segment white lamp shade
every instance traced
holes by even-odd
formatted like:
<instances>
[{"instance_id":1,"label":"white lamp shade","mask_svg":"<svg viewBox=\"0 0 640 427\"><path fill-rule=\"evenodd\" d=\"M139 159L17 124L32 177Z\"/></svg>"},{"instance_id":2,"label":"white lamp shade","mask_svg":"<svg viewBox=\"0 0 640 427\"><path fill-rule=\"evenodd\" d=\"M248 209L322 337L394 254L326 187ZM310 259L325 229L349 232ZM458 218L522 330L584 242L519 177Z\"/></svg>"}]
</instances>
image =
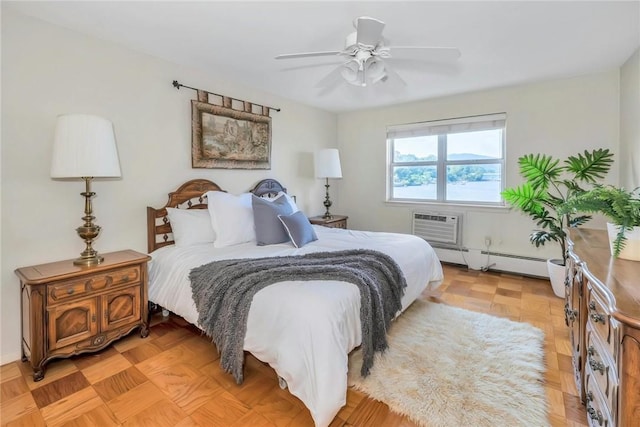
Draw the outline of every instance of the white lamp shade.
<instances>
[{"instance_id":1,"label":"white lamp shade","mask_svg":"<svg viewBox=\"0 0 640 427\"><path fill-rule=\"evenodd\" d=\"M51 170L51 178L120 177L121 173L113 126L109 120L97 116L81 114L58 115L53 148Z\"/></svg>"},{"instance_id":2,"label":"white lamp shade","mask_svg":"<svg viewBox=\"0 0 640 427\"><path fill-rule=\"evenodd\" d=\"M338 149L322 149L315 153L315 174L317 178L342 178L342 174Z\"/></svg>"}]
</instances>

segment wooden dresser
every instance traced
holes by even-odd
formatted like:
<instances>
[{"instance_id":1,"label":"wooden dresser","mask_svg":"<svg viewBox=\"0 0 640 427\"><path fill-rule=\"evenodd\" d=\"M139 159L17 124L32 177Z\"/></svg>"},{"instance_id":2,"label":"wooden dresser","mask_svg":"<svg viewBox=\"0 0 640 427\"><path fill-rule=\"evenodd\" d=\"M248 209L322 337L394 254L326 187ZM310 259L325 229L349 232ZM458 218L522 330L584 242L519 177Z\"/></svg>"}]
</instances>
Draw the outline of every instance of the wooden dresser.
<instances>
[{"instance_id":1,"label":"wooden dresser","mask_svg":"<svg viewBox=\"0 0 640 427\"><path fill-rule=\"evenodd\" d=\"M20 268L15 271L21 281L22 309L22 361L30 360L35 382L44 378L45 366L51 359L71 356L81 353L100 350L115 340L140 327L141 336L145 338L149 334L147 319L147 262L150 256L129 250L104 254L104 262L95 266L76 266L69 260Z\"/></svg>"},{"instance_id":2,"label":"wooden dresser","mask_svg":"<svg viewBox=\"0 0 640 427\"><path fill-rule=\"evenodd\" d=\"M619 427L640 427L640 262L611 258L606 231L582 228L569 230L568 260L566 286L565 320L570 329L570 340L576 385L586 409L590 426Z\"/></svg>"},{"instance_id":3,"label":"wooden dresser","mask_svg":"<svg viewBox=\"0 0 640 427\"><path fill-rule=\"evenodd\" d=\"M320 225L331 228L336 228L347 229L347 222L348 216L340 215L334 215L330 218L324 218L321 214L320 216L310 217L309 220L312 224Z\"/></svg>"}]
</instances>

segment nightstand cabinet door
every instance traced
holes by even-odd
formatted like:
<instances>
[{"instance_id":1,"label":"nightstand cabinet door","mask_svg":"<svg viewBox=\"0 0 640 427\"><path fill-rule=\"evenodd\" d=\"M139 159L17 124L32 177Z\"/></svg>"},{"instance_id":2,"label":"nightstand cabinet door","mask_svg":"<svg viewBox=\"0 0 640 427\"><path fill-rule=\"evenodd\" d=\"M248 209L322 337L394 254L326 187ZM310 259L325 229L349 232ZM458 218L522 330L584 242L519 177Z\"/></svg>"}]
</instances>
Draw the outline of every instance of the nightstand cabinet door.
<instances>
[{"instance_id":1,"label":"nightstand cabinet door","mask_svg":"<svg viewBox=\"0 0 640 427\"><path fill-rule=\"evenodd\" d=\"M141 322L140 286L133 286L128 288L112 292L101 297L102 330L107 331L123 327L129 324L135 324Z\"/></svg>"},{"instance_id":2,"label":"nightstand cabinet door","mask_svg":"<svg viewBox=\"0 0 640 427\"><path fill-rule=\"evenodd\" d=\"M97 334L98 330L97 307L97 302L96 298L92 298L55 306L48 310L48 324L49 350L53 350L77 343L88 339Z\"/></svg>"}]
</instances>

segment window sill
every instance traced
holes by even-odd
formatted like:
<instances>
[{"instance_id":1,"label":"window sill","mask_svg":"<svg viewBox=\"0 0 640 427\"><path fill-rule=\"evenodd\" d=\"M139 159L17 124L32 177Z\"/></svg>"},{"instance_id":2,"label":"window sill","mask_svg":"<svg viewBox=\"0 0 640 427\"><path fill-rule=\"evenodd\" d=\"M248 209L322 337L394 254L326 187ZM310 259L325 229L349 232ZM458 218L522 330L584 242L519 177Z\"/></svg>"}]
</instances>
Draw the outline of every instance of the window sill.
<instances>
[{"instance_id":1,"label":"window sill","mask_svg":"<svg viewBox=\"0 0 640 427\"><path fill-rule=\"evenodd\" d=\"M411 201L404 200L396 201L388 200L383 203L390 207L407 207L416 208L418 207L429 210L450 211L458 211L462 209L468 211L477 211L507 213L511 210L511 207L504 205L485 205L477 204L455 203L441 203L437 202Z\"/></svg>"}]
</instances>

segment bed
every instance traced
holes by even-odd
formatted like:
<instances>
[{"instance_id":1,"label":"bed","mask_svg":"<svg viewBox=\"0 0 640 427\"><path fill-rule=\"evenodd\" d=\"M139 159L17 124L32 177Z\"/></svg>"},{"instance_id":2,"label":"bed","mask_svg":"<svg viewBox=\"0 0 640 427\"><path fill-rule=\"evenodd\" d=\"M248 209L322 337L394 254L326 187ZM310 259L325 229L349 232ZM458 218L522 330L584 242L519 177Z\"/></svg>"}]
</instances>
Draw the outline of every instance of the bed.
<instances>
[{"instance_id":1,"label":"bed","mask_svg":"<svg viewBox=\"0 0 640 427\"><path fill-rule=\"evenodd\" d=\"M346 402L348 354L361 344L360 295L356 285L340 281L303 281L287 280L265 287L254 295L249 311L243 349L271 366L288 389L306 405L317 427L327 426ZM426 289L434 289L442 282L442 269L435 252L423 239L410 235L329 228L313 225L317 239L297 248L290 242L258 246L254 240L216 247L223 234L214 236L214 240L192 244L176 244L173 227L184 226L178 221L171 222L168 217L180 209L180 215L193 214L202 219L209 211L208 198L234 198L211 181L199 179L187 182L171 193L167 204L160 208L147 207L148 237L148 251L152 258L149 269L149 301L175 313L201 329L188 275L192 269L215 260L288 256L349 249L370 249L389 255L400 267L407 283L401 302L403 311ZM286 189L276 180L268 179L259 182L249 193L271 200L286 194ZM191 236L196 240L210 240L206 232ZM210 211L218 222L225 217L219 212ZM223 227L233 228L227 216L227 224L217 224ZM209 208L220 209L220 203L216 201ZM243 222L235 215L232 222Z\"/></svg>"}]
</instances>

